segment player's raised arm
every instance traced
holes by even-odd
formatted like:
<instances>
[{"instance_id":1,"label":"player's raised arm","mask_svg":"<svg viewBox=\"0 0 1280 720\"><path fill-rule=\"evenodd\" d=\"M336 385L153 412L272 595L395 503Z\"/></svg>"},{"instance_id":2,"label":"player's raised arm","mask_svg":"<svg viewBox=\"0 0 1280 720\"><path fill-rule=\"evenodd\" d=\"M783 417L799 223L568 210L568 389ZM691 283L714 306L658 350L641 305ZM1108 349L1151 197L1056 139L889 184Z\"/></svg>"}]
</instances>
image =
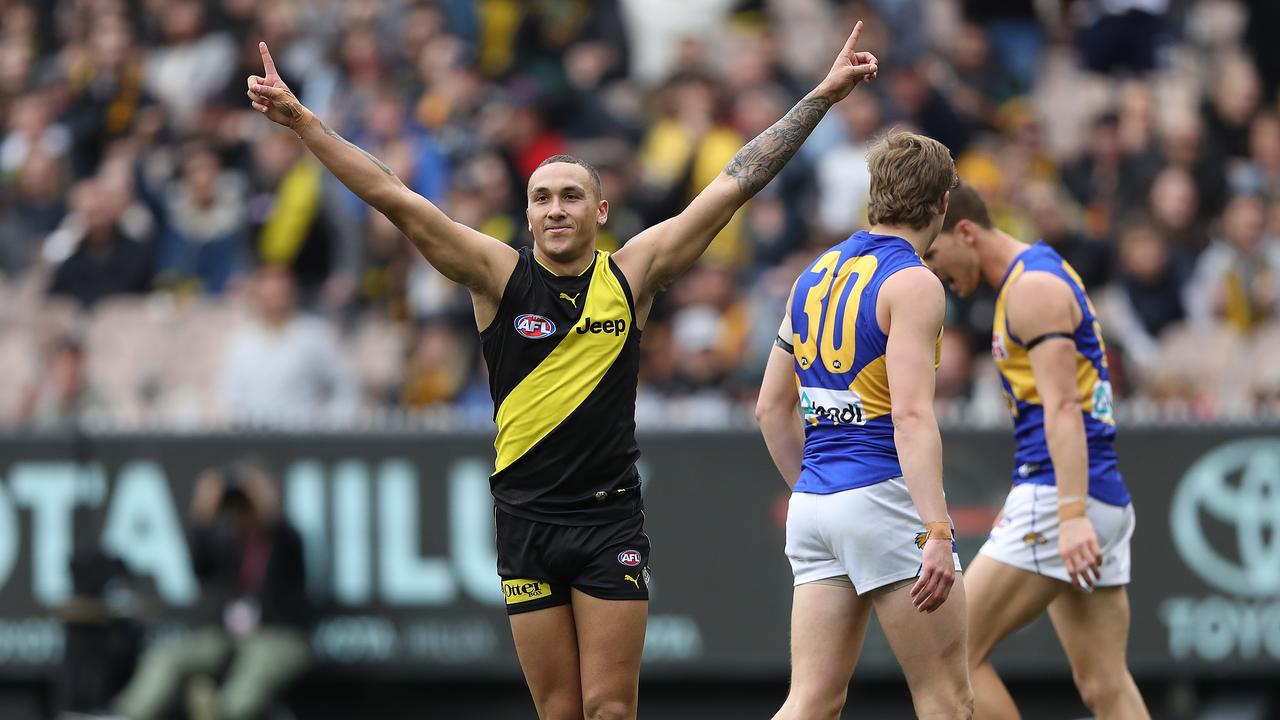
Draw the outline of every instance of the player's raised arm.
<instances>
[{"instance_id":1,"label":"player's raised arm","mask_svg":"<svg viewBox=\"0 0 1280 720\"><path fill-rule=\"evenodd\" d=\"M863 24L858 21L825 79L782 118L742 148L715 179L680 214L637 235L617 253L616 259L631 275L643 278L641 295L655 292L688 269L701 255L738 209L765 186L793 156L831 106L846 97L860 82L875 78L879 62L872 53L854 50Z\"/></svg>"},{"instance_id":2,"label":"player's raised arm","mask_svg":"<svg viewBox=\"0 0 1280 720\"><path fill-rule=\"evenodd\" d=\"M1076 378L1077 351L1073 337L1074 329L1080 322L1079 306L1071 289L1063 280L1044 272L1028 272L1019 277L1010 289L1007 303L1009 328L1027 347L1033 375L1044 411L1044 432L1057 484L1060 526L1059 551L1073 583L1084 589L1091 588L1101 569L1102 555L1095 531L1085 512L1085 499L1088 488L1088 449Z\"/></svg>"},{"instance_id":3,"label":"player's raised arm","mask_svg":"<svg viewBox=\"0 0 1280 720\"><path fill-rule=\"evenodd\" d=\"M933 407L934 398L936 345L941 329L946 303L941 282L924 266L903 269L884 281L877 302L884 303L889 319L886 364L895 441L904 480L917 511L928 533L923 549L920 577L911 591L913 604L921 611L931 612L941 606L949 595L955 577L950 526L942 487L941 439Z\"/></svg>"},{"instance_id":4,"label":"player's raised arm","mask_svg":"<svg viewBox=\"0 0 1280 720\"><path fill-rule=\"evenodd\" d=\"M259 43L266 77L250 76L247 80L248 94L254 108L275 122L293 130L316 157L345 185L363 200L391 220L433 266L448 278L482 295L499 297L516 260L516 252L501 242L453 221L439 208L404 185L389 167L375 157L347 141L327 126L298 100L281 78L265 43Z\"/></svg>"}]
</instances>

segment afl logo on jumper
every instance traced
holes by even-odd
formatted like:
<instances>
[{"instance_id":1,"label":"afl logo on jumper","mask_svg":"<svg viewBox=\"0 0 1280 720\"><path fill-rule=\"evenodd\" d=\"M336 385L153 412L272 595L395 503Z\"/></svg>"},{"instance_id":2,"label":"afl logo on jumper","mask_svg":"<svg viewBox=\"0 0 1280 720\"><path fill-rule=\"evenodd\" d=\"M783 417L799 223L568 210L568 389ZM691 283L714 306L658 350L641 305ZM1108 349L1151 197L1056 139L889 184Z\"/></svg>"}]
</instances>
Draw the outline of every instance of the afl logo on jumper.
<instances>
[{"instance_id":1,"label":"afl logo on jumper","mask_svg":"<svg viewBox=\"0 0 1280 720\"><path fill-rule=\"evenodd\" d=\"M556 328L554 323L548 318L535 314L524 314L517 317L514 322L515 330L525 338L534 339L543 339L554 335Z\"/></svg>"},{"instance_id":2,"label":"afl logo on jumper","mask_svg":"<svg viewBox=\"0 0 1280 720\"><path fill-rule=\"evenodd\" d=\"M621 551L618 556L618 562L623 565L629 567L634 567L642 564L642 557L639 551L632 549Z\"/></svg>"}]
</instances>

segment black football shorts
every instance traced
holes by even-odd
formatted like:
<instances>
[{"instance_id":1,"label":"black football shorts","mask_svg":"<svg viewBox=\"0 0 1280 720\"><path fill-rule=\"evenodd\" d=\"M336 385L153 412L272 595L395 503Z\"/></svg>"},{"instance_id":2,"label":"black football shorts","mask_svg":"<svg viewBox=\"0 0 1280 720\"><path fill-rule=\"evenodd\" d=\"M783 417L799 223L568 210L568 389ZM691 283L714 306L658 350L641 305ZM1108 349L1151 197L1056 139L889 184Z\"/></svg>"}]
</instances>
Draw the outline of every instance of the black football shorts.
<instances>
[{"instance_id":1,"label":"black football shorts","mask_svg":"<svg viewBox=\"0 0 1280 720\"><path fill-rule=\"evenodd\" d=\"M496 508L497 563L508 614L517 614L570 603L571 587L594 597L609 600L648 600L648 588L650 544L643 527L643 512L638 512L626 519L602 525L579 526L551 524L515 516Z\"/></svg>"}]
</instances>

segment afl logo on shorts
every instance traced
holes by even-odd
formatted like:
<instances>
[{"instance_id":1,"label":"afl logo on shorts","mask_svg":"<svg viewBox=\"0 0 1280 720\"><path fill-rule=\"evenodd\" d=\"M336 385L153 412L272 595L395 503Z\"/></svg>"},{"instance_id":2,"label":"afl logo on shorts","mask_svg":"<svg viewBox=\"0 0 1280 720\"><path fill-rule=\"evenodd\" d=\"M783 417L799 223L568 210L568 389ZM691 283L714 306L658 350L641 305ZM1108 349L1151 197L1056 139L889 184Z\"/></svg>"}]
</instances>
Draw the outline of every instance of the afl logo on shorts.
<instances>
[{"instance_id":1,"label":"afl logo on shorts","mask_svg":"<svg viewBox=\"0 0 1280 720\"><path fill-rule=\"evenodd\" d=\"M618 556L618 562L623 565L629 567L634 567L642 564L642 556L639 551L632 549L621 551Z\"/></svg>"},{"instance_id":2,"label":"afl logo on shorts","mask_svg":"<svg viewBox=\"0 0 1280 720\"><path fill-rule=\"evenodd\" d=\"M523 314L516 318L514 324L516 331L525 338L534 339L543 339L554 335L556 328L553 322L548 318L535 314Z\"/></svg>"}]
</instances>

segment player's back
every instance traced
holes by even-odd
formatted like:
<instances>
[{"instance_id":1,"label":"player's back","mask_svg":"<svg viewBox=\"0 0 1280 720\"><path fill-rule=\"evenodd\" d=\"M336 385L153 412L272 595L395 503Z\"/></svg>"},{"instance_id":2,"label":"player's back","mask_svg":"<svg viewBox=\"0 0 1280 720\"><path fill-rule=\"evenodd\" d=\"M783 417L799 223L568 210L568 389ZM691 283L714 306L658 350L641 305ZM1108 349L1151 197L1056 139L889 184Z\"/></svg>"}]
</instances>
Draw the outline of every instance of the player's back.
<instances>
[{"instance_id":1,"label":"player's back","mask_svg":"<svg viewBox=\"0 0 1280 720\"><path fill-rule=\"evenodd\" d=\"M903 238L859 231L818 258L798 278L790 308L795 360L806 439L800 477L794 491L827 494L879 483L902 475L896 451L886 364L887 336L875 317L879 291L884 281L898 270L924 265L912 246Z\"/></svg>"}]
</instances>

